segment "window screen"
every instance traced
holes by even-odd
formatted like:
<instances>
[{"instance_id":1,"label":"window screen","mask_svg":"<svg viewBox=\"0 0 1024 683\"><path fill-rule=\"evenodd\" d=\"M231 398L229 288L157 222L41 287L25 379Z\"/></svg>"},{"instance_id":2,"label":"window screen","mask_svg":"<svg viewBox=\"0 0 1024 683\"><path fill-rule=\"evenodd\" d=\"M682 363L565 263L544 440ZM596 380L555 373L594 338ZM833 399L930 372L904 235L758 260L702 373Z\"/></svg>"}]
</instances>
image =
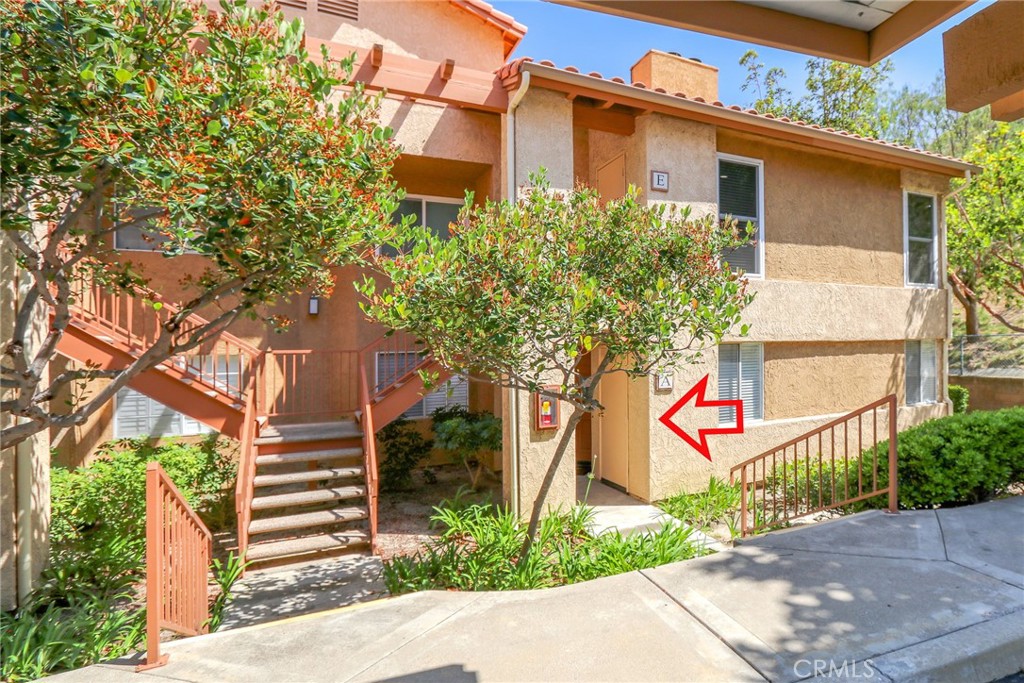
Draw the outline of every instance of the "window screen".
<instances>
[{"instance_id":1,"label":"window screen","mask_svg":"<svg viewBox=\"0 0 1024 683\"><path fill-rule=\"evenodd\" d=\"M915 194L907 194L907 282L911 284L924 285L936 285L937 271L935 260L935 198L930 196Z\"/></svg>"},{"instance_id":2,"label":"window screen","mask_svg":"<svg viewBox=\"0 0 1024 683\"><path fill-rule=\"evenodd\" d=\"M432 233L446 240L450 237L449 224L456 221L458 213L462 206L460 202L435 201L417 198L406 198L400 202L398 208L392 217L392 224L398 224L406 216L414 216L414 225L424 225L430 228ZM378 251L382 256L396 257L400 250L390 245L382 245Z\"/></svg>"},{"instance_id":3,"label":"window screen","mask_svg":"<svg viewBox=\"0 0 1024 683\"><path fill-rule=\"evenodd\" d=\"M723 254L723 259L734 269L753 274L760 274L760 238L762 217L760 215L760 167L756 164L720 159L718 164L719 176L719 212L721 218L730 217L737 220L741 229L745 229L749 223L753 229L750 243Z\"/></svg>"},{"instance_id":4,"label":"window screen","mask_svg":"<svg viewBox=\"0 0 1024 683\"><path fill-rule=\"evenodd\" d=\"M176 411L141 393L129 388L123 388L116 394L115 407L114 434L115 438L131 438L143 436L163 437L195 435L212 432L211 428L194 419Z\"/></svg>"},{"instance_id":5,"label":"window screen","mask_svg":"<svg viewBox=\"0 0 1024 683\"><path fill-rule=\"evenodd\" d=\"M933 403L938 400L937 343L933 340L908 340L906 344L906 401L908 405L923 403Z\"/></svg>"},{"instance_id":6,"label":"window screen","mask_svg":"<svg viewBox=\"0 0 1024 683\"><path fill-rule=\"evenodd\" d=\"M763 419L763 348L761 344L745 343L743 344L724 344L719 346L718 386L720 400L734 400L739 399L743 401L744 419L749 420ZM719 408L719 423L735 423L734 408Z\"/></svg>"}]
</instances>

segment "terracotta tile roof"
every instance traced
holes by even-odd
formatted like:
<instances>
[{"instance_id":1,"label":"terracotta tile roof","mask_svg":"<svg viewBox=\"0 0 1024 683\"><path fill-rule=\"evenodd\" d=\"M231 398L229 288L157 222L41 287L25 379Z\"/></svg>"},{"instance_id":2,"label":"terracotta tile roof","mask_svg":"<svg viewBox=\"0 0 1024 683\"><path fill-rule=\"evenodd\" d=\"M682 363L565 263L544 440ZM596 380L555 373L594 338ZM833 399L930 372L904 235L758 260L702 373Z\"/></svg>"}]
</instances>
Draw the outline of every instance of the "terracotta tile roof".
<instances>
[{"instance_id":1,"label":"terracotta tile roof","mask_svg":"<svg viewBox=\"0 0 1024 683\"><path fill-rule=\"evenodd\" d=\"M511 16L498 10L483 0L448 0L451 4L473 14L488 23L502 30L505 43L505 57L507 57L527 32L527 26L517 21Z\"/></svg>"},{"instance_id":2,"label":"terracotta tile roof","mask_svg":"<svg viewBox=\"0 0 1024 683\"><path fill-rule=\"evenodd\" d=\"M681 92L670 93L662 88L652 88L641 82L630 83L619 77L606 78L598 72L581 73L579 69L573 66L559 67L549 60L536 61L530 57L522 57L507 63L497 72L498 78L503 80L516 75L522 71L525 64L532 63L558 71L596 80L608 84L629 85L638 89L670 96L683 102L709 105L725 112L737 112L751 117L756 120L781 122L799 129L807 129L828 133L838 139L849 139L858 140L878 145L883 148L922 155L938 160L961 165L966 169L978 168L961 160L933 152L891 142L881 139L840 130L782 116L776 116L770 113L761 113L754 109L733 105L725 105L720 101L709 102L701 97L690 97Z\"/></svg>"}]
</instances>

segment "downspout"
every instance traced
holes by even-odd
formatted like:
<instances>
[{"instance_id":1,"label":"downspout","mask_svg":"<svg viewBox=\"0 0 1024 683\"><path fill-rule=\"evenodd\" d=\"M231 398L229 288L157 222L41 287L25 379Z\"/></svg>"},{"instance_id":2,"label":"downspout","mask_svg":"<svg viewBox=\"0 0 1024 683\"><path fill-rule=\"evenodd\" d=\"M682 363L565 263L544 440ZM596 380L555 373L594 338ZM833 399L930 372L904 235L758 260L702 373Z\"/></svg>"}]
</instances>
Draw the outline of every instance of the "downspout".
<instances>
[{"instance_id":1,"label":"downspout","mask_svg":"<svg viewBox=\"0 0 1024 683\"><path fill-rule=\"evenodd\" d=\"M972 184L975 178L971 170L966 170L965 174L966 181L960 186L951 192L945 195L943 205L943 223L941 272L948 272L948 230L946 218L946 202L965 190ZM952 413L952 403L948 395L949 379L949 349L947 345L942 354L942 394L948 410ZM947 291L947 340L952 340L952 324L953 310L952 293L945 282Z\"/></svg>"},{"instance_id":2,"label":"downspout","mask_svg":"<svg viewBox=\"0 0 1024 683\"><path fill-rule=\"evenodd\" d=\"M515 112L530 86L530 72L522 71L519 87L510 99L507 111L506 128L506 160L507 165L506 176L506 195L509 201L516 201L516 157L515 134ZM520 488L519 473L520 444L519 439L520 418L519 411L519 390L514 388L511 391L511 400L509 408L509 417L512 427L510 431L510 488L511 512L518 517L520 510L519 492Z\"/></svg>"}]
</instances>

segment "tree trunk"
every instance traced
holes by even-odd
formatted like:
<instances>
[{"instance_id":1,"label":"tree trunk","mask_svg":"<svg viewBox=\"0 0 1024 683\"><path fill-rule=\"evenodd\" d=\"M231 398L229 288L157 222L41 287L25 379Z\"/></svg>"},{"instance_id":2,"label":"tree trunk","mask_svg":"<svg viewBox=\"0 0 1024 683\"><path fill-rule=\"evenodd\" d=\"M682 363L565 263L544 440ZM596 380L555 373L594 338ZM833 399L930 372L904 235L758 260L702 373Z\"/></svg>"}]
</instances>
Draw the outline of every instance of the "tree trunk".
<instances>
[{"instance_id":1,"label":"tree trunk","mask_svg":"<svg viewBox=\"0 0 1024 683\"><path fill-rule=\"evenodd\" d=\"M526 535L519 556L520 563L527 557L533 544L545 504L548 493L566 452L576 427L581 420L586 411L576 406L567 421L553 457L534 503ZM518 457L515 453L512 457Z\"/></svg>"},{"instance_id":2,"label":"tree trunk","mask_svg":"<svg viewBox=\"0 0 1024 683\"><path fill-rule=\"evenodd\" d=\"M978 307L978 302L970 297L963 305L965 313L966 335L980 335L980 330Z\"/></svg>"}]
</instances>

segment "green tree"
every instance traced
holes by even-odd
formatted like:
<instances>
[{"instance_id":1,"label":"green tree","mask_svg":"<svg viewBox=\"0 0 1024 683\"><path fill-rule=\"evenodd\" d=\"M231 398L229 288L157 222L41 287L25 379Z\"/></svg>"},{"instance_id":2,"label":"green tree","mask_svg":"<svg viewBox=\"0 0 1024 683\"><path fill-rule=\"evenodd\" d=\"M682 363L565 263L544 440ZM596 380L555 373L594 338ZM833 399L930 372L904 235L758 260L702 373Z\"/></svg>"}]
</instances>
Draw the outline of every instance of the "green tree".
<instances>
[{"instance_id":1,"label":"green tree","mask_svg":"<svg viewBox=\"0 0 1024 683\"><path fill-rule=\"evenodd\" d=\"M742 309L750 300L745 281L718 256L741 241L735 229L722 229L714 218L693 219L688 211L662 205L648 206L632 187L625 198L603 204L596 190L580 186L569 192L552 191L541 174L519 201L490 202L478 207L465 206L446 241L424 228L413 230L413 247L406 253L379 263L391 282L381 290L371 278L364 281L365 312L388 327L406 331L423 340L444 367L503 386L533 392L566 402L572 407L532 512L528 538L535 534L544 501L576 427L585 413L602 410L594 393L602 378L615 371L639 378L692 359L736 325ZM584 355L600 346L605 353L586 375L579 371Z\"/></svg>"},{"instance_id":2,"label":"green tree","mask_svg":"<svg viewBox=\"0 0 1024 683\"><path fill-rule=\"evenodd\" d=\"M82 0L78 2L0 0L0 39L3 47L2 118L2 218L4 239L13 245L19 265L31 278L10 337L3 342L3 411L26 419L0 433L6 447L50 427L60 428L81 423L132 377L174 354L194 349L242 315L261 316L265 306L302 289L329 290L333 283L330 267L360 260L366 242L378 241L397 202L389 171L397 153L389 131L375 123L377 104L357 86L341 91L354 62L311 58L302 47L303 26L265 8L246 8L244 0L225 1L219 13L209 13L194 0ZM158 341L122 370L75 369L43 382L44 373L68 324L75 281L93 281L108 290L145 300L153 296L144 271L112 250L112 231L137 226L152 232L165 257L173 258L188 250L206 256L208 268L183 280L187 292L162 326ZM51 399L99 375L112 380L106 387L69 406ZM40 309L50 317L44 340L31 356L25 351L32 318ZM190 313L206 310L211 324L188 330L182 323Z\"/></svg>"},{"instance_id":3,"label":"green tree","mask_svg":"<svg viewBox=\"0 0 1024 683\"><path fill-rule=\"evenodd\" d=\"M739 64L749 71L741 90L756 93L752 106L759 111L873 137L879 136L884 129L886 116L881 96L888 84L893 67L890 60L884 60L870 67L863 67L825 59L809 59L805 65L805 96L796 99L784 85L785 71L778 67L767 67L760 61L757 51L747 50Z\"/></svg>"},{"instance_id":4,"label":"green tree","mask_svg":"<svg viewBox=\"0 0 1024 683\"><path fill-rule=\"evenodd\" d=\"M1024 307L1024 126L1000 124L977 142L966 158L985 170L960 192L952 197L947 219L949 278L954 293L968 313L968 334L977 334L977 308L978 304L1006 327L1016 332L1024 332L1024 326L1005 315L1005 309L1018 310Z\"/></svg>"}]
</instances>

